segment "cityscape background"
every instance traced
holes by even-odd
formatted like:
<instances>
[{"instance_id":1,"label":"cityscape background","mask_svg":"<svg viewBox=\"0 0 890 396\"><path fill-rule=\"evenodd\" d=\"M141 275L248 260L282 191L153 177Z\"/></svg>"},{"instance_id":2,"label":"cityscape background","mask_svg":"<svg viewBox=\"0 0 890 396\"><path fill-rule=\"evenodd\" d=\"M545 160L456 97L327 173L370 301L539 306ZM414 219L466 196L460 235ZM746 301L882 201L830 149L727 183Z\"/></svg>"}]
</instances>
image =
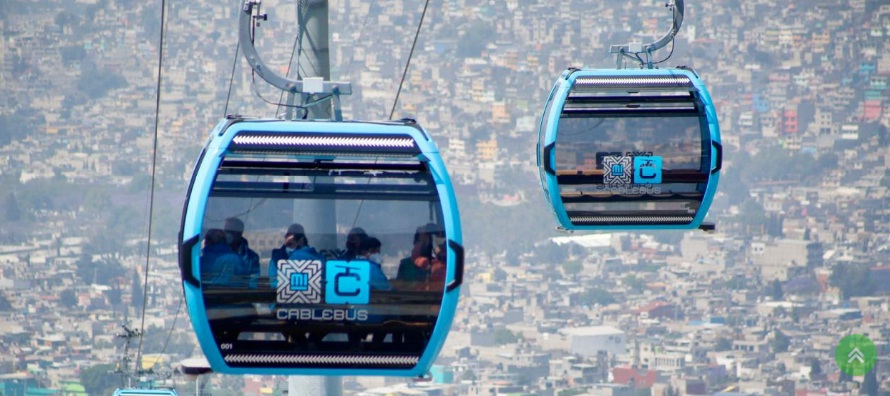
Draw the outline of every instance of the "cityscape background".
<instances>
[{"instance_id":1,"label":"cityscape background","mask_svg":"<svg viewBox=\"0 0 890 396\"><path fill-rule=\"evenodd\" d=\"M701 75L716 103L726 155L721 184L708 220L717 223L717 233L687 232L558 233L539 186L534 150L539 118L552 84L566 67L614 67L608 45L652 41L668 30L671 16L663 1L454 0L431 3L394 117L414 117L436 139L457 190L467 254L467 277L453 328L428 383L402 378L344 378L345 393L360 395L534 394L539 395L810 395L881 394L890 392L890 216L888 210L890 119L890 4L882 0L812 0L690 1L667 66L691 66ZM148 219L154 137L161 3L128 0L5 0L0 3L0 306L0 394L102 394L120 384L114 370L123 353L122 327L139 328L146 253L151 248L142 368L173 373L167 382L189 395L195 384L174 372L182 359L201 355L183 307L175 247L183 200L194 163L211 129L224 114L274 116L279 93L252 75L237 49L237 1L168 1L158 125L154 217ZM330 0L332 79L353 83L354 95L343 98L346 119L387 120L424 4L400 0ZM267 0L256 47L266 63L287 72L295 35L298 1ZM833 348L845 334L866 334L878 346L878 365L870 376L849 378L838 371ZM283 377L213 375L204 391L215 395L270 394L284 390ZM146 247L150 220L152 246Z\"/></svg>"}]
</instances>

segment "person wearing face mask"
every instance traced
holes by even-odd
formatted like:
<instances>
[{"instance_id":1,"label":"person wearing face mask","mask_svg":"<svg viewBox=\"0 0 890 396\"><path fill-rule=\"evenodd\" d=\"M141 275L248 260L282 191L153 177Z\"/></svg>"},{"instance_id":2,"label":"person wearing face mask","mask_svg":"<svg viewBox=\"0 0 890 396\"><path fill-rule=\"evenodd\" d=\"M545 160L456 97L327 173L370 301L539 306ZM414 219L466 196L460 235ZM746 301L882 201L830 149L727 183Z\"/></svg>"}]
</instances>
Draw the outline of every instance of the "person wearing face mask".
<instances>
[{"instance_id":1,"label":"person wearing face mask","mask_svg":"<svg viewBox=\"0 0 890 396\"><path fill-rule=\"evenodd\" d=\"M302 225L295 223L289 226L284 237L284 243L280 248L272 250L269 268L269 279L271 287L276 288L278 284L277 275L277 263L281 260L324 260L322 255L309 245Z\"/></svg>"},{"instance_id":2,"label":"person wearing face mask","mask_svg":"<svg viewBox=\"0 0 890 396\"><path fill-rule=\"evenodd\" d=\"M369 284L371 290L392 290L391 286L382 269L382 259L380 252L382 244L376 237L366 237L361 243L359 247L359 259L363 258L368 260L370 264L370 277Z\"/></svg>"},{"instance_id":3,"label":"person wearing face mask","mask_svg":"<svg viewBox=\"0 0 890 396\"><path fill-rule=\"evenodd\" d=\"M238 280L247 274L246 269L240 259L231 249L226 242L225 232L220 229L211 229L206 232L204 242L205 245L201 253L200 263L202 281L210 285L227 287L240 286L241 282Z\"/></svg>"},{"instance_id":4,"label":"person wearing face mask","mask_svg":"<svg viewBox=\"0 0 890 396\"><path fill-rule=\"evenodd\" d=\"M226 234L226 240L233 252L239 256L243 263L243 267L247 269L249 275L254 277L259 276L260 267L259 264L259 255L249 247L248 241L243 237L244 223L239 219L235 217L230 217L225 220L224 226L224 230Z\"/></svg>"}]
</instances>

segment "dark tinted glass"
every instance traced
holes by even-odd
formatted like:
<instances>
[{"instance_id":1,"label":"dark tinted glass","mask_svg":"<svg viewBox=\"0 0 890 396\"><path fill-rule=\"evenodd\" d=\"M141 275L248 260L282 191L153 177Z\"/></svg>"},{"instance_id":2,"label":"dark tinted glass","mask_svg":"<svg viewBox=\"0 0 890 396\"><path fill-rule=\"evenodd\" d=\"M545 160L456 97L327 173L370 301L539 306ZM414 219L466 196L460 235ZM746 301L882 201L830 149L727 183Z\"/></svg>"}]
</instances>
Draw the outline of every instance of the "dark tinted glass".
<instances>
[{"instance_id":1,"label":"dark tinted glass","mask_svg":"<svg viewBox=\"0 0 890 396\"><path fill-rule=\"evenodd\" d=\"M439 313L446 271L445 237L440 204L433 179L422 163L381 158L313 162L277 157L242 157L229 155L221 165L204 213L204 241L201 260L203 294L213 335L224 357L247 354L290 357L281 360L281 366L338 366L343 361L312 360L306 356L335 353L350 355L420 355L426 346ZM364 360L355 366L374 367L374 360ZM241 234L234 225L239 223L244 225Z\"/></svg>"}]
</instances>

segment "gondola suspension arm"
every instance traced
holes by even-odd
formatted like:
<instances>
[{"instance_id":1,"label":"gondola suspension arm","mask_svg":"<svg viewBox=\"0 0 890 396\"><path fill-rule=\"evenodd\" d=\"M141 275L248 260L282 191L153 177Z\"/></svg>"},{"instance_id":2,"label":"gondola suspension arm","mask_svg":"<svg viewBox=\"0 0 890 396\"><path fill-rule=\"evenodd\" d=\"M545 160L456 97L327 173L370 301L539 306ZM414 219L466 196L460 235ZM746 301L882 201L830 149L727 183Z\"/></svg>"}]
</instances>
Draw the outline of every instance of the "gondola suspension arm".
<instances>
[{"instance_id":1,"label":"gondola suspension arm","mask_svg":"<svg viewBox=\"0 0 890 396\"><path fill-rule=\"evenodd\" d=\"M624 57L628 58L635 61L641 62L641 66L651 69L654 67L652 60L651 54L655 51L664 47L674 39L682 24L684 16L684 0L674 0L665 6L672 8L673 20L671 28L665 35L658 40L648 44L632 43L620 45L612 45L609 52L616 54L616 67L622 70L622 61ZM641 61L640 54L646 54L646 61L644 66Z\"/></svg>"},{"instance_id":2,"label":"gondola suspension arm","mask_svg":"<svg viewBox=\"0 0 890 396\"><path fill-rule=\"evenodd\" d=\"M352 95L351 83L347 82L324 81L320 78L308 78L304 80L292 80L278 74L264 63L257 52L251 34L251 29L254 18L254 8L260 6L261 0L246 0L243 5L239 19L239 39L244 56L255 73L268 83L288 93L288 108L292 109L294 105L296 94L328 94L333 96L334 107L334 117L335 121L341 121L342 117L339 107L339 95ZM261 19L266 16L256 16Z\"/></svg>"}]
</instances>

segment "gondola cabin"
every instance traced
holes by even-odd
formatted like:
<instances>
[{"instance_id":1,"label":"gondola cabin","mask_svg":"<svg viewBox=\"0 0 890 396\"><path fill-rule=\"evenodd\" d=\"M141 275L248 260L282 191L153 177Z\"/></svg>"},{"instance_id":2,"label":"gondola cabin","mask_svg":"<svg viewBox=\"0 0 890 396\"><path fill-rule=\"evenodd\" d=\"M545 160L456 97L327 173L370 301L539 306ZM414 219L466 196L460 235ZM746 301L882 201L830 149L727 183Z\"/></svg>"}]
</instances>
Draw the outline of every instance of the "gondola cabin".
<instances>
[{"instance_id":1,"label":"gondola cabin","mask_svg":"<svg viewBox=\"0 0 890 396\"><path fill-rule=\"evenodd\" d=\"M180 263L184 290L192 323L212 370L224 374L424 376L444 343L453 318L463 274L463 252L457 207L450 180L434 142L414 121L372 122L251 120L236 118L224 120L215 128L198 161L190 184L181 228Z\"/></svg>"},{"instance_id":2,"label":"gondola cabin","mask_svg":"<svg viewBox=\"0 0 890 396\"><path fill-rule=\"evenodd\" d=\"M706 228L703 222L716 190L722 162L722 150L716 113L708 92L696 73L687 69L595 70L570 69L559 78L548 99L540 125L537 157L543 189L561 228L567 230L672 229Z\"/></svg>"}]
</instances>

